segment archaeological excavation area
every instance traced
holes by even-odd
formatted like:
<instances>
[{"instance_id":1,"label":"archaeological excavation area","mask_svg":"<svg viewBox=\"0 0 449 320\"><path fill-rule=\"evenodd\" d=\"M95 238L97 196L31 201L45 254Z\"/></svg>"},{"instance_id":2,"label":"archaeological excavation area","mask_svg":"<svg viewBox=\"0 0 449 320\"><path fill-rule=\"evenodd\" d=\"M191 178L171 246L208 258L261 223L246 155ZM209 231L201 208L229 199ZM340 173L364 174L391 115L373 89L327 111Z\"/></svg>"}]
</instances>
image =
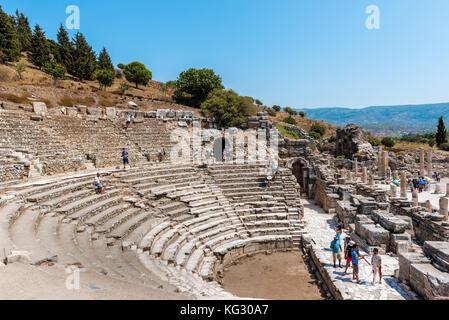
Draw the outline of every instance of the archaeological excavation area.
<instances>
[{"instance_id":1,"label":"archaeological excavation area","mask_svg":"<svg viewBox=\"0 0 449 320\"><path fill-rule=\"evenodd\" d=\"M448 172L445 157L421 150L401 156L370 145L363 130L352 125L339 129L334 151L319 152L321 145L298 127L293 127L300 139L289 139L275 129L264 111L249 119L242 128L232 128L231 133L244 132L242 140L217 129L213 119L195 117L192 111L170 110L137 111L114 108L88 108L81 105L70 108L47 108L42 102L24 106L2 102L0 110L0 220L1 277L1 299L235 299L241 298L339 300L398 300L447 299L449 295L449 230L448 211L449 191L445 183ZM333 228L338 225L358 244L369 262L373 248L378 248L383 259L384 282L371 286L371 266L365 261L360 262L361 284L357 284L339 268L334 269L329 244L335 235ZM407 181L420 176L430 181L423 193L411 192ZM194 156L198 149L228 152L225 157L199 157ZM106 186L106 193L95 192L94 179L99 171ZM121 157L122 147L128 151L131 168L122 169ZM267 168L272 168L274 160L279 165L271 182L266 182ZM268 142L251 145L256 132L267 138ZM130 128L123 128L127 111L134 115ZM435 170L441 173L443 182L435 182L430 178ZM160 152L163 148L167 156L160 162ZM334 154L344 155L345 159L335 158Z\"/></svg>"}]
</instances>

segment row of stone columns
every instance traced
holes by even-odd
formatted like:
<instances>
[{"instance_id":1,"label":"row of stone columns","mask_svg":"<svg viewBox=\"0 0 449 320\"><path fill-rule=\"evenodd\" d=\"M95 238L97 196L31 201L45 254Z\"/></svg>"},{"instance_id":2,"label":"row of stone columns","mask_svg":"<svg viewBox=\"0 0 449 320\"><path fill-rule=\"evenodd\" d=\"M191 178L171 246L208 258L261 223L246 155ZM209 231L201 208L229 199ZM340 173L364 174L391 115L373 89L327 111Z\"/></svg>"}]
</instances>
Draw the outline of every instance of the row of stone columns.
<instances>
[{"instance_id":1,"label":"row of stone columns","mask_svg":"<svg viewBox=\"0 0 449 320\"><path fill-rule=\"evenodd\" d=\"M432 150L429 150L427 153L427 171L426 173L425 158L425 152L424 148L421 148L420 151L420 174L421 176L425 176L426 174L430 177L432 176L433 172L433 166L432 159L433 155Z\"/></svg>"}]
</instances>

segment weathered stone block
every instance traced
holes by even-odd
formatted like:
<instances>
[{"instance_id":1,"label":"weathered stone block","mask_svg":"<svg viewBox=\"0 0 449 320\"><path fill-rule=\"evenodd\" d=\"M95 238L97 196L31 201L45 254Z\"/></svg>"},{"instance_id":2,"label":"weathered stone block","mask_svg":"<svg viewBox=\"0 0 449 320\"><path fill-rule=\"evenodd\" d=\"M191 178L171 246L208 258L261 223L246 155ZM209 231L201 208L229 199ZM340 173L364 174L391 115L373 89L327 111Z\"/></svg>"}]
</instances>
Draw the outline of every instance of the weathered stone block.
<instances>
[{"instance_id":1,"label":"weathered stone block","mask_svg":"<svg viewBox=\"0 0 449 320\"><path fill-rule=\"evenodd\" d=\"M402 281L407 283L410 282L410 266L413 264L430 264L430 260L421 253L409 252L399 252L398 254L399 266L399 279Z\"/></svg>"},{"instance_id":2,"label":"weathered stone block","mask_svg":"<svg viewBox=\"0 0 449 320\"><path fill-rule=\"evenodd\" d=\"M45 103L43 102L32 102L33 110L36 115L42 116L46 116L47 114L47 107Z\"/></svg>"},{"instance_id":3,"label":"weathered stone block","mask_svg":"<svg viewBox=\"0 0 449 320\"><path fill-rule=\"evenodd\" d=\"M87 108L87 113L90 115L101 116L102 114L102 110L98 108Z\"/></svg>"},{"instance_id":4,"label":"weathered stone block","mask_svg":"<svg viewBox=\"0 0 449 320\"><path fill-rule=\"evenodd\" d=\"M449 273L440 271L431 264L411 264L410 271L410 282L413 289L426 299L433 299L437 297L449 297Z\"/></svg>"},{"instance_id":5,"label":"weathered stone block","mask_svg":"<svg viewBox=\"0 0 449 320\"><path fill-rule=\"evenodd\" d=\"M372 224L355 221L355 230L357 234L361 237L366 240L369 245L374 246L389 245L390 239L390 232L380 226Z\"/></svg>"},{"instance_id":6,"label":"weathered stone block","mask_svg":"<svg viewBox=\"0 0 449 320\"><path fill-rule=\"evenodd\" d=\"M105 110L106 116L110 119L112 119L116 117L116 108L112 107L107 107Z\"/></svg>"},{"instance_id":7,"label":"weathered stone block","mask_svg":"<svg viewBox=\"0 0 449 320\"><path fill-rule=\"evenodd\" d=\"M431 257L433 261L434 261L442 267L449 272L449 242L437 241L426 241L424 244L423 249L425 253Z\"/></svg>"}]
</instances>

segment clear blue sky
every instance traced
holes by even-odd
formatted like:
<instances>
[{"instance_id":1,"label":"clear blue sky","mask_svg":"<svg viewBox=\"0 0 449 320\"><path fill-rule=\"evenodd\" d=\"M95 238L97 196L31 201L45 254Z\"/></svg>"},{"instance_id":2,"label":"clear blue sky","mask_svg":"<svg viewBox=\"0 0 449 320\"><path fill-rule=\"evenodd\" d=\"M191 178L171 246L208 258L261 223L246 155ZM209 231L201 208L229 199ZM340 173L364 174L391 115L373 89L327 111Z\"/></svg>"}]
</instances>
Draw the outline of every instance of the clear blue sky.
<instances>
[{"instance_id":1,"label":"clear blue sky","mask_svg":"<svg viewBox=\"0 0 449 320\"><path fill-rule=\"evenodd\" d=\"M258 98L268 105L277 104L299 108L343 106L347 107L444 102L449 101L449 0L276 0L174 0L170 1L138 0L117 1L88 0L3 0L0 5L10 14L17 8L28 16L32 24L39 23L46 31L48 37L54 38L59 24L66 21L65 7L76 4L81 9L81 30L97 52L105 45L111 55L114 63L126 63L137 60L146 64L153 73L153 80L164 81L176 79L180 72L190 67L214 69L223 79L225 86L242 94ZM377 5L380 9L380 30L369 30L364 26L367 15L364 11L368 5Z\"/></svg>"}]
</instances>

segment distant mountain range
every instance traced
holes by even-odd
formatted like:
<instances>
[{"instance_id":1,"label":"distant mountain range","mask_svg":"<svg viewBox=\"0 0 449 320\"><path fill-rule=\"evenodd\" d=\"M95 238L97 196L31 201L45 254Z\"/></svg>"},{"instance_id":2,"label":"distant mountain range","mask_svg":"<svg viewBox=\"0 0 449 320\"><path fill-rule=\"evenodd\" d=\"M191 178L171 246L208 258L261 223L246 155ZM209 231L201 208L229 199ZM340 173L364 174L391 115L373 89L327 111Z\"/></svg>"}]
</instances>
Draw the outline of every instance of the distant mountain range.
<instances>
[{"instance_id":1,"label":"distant mountain range","mask_svg":"<svg viewBox=\"0 0 449 320\"><path fill-rule=\"evenodd\" d=\"M449 103L414 105L386 106L374 106L361 109L337 108L297 109L302 110L307 113L307 118L324 121L339 126L344 126L351 123L359 125L369 131L374 135L381 136L391 136L396 137L411 134L430 132L436 131L439 117L443 116L446 123L449 115Z\"/></svg>"}]
</instances>

